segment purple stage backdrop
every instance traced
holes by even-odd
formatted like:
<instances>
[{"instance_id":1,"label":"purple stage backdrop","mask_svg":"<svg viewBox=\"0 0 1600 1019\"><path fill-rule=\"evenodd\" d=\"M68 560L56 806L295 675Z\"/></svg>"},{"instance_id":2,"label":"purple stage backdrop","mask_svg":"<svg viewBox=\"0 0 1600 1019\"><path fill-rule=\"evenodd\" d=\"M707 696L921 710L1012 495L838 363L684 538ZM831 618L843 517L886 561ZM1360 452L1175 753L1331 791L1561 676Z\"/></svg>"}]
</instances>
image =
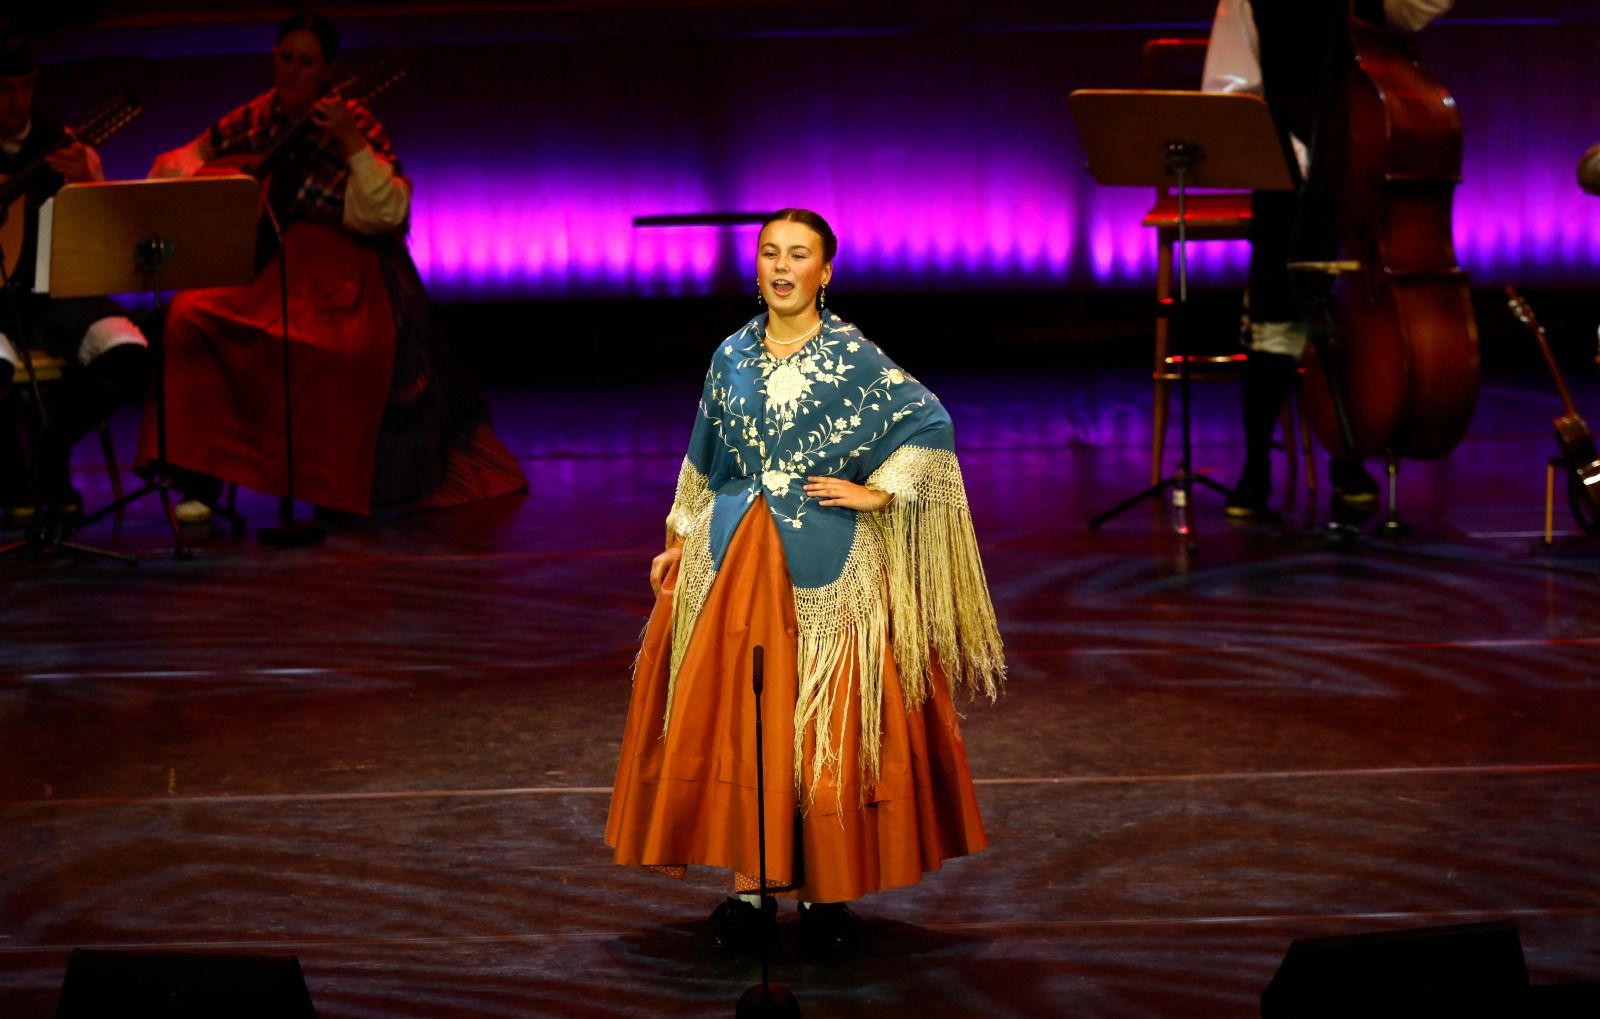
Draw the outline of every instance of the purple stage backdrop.
<instances>
[{"instance_id":1,"label":"purple stage backdrop","mask_svg":"<svg viewBox=\"0 0 1600 1019\"><path fill-rule=\"evenodd\" d=\"M1144 189L1101 189L1088 180L1065 98L1076 87L1139 87L1139 46L1155 34L1204 34L1199 20L1180 24L1015 27L981 31L762 33L731 38L524 39L500 43L490 34L409 49L410 79L377 103L416 188L411 248L439 297L498 299L736 293L752 276L753 228L635 228L634 216L811 206L832 219L842 239L834 289L925 291L1149 286L1154 274L1154 239L1137 224L1150 196ZM1465 178L1457 193L1456 238L1460 259L1479 283L1588 284L1600 278L1600 200L1581 194L1572 173L1579 153L1600 137L1600 24L1555 19L1442 21L1421 40L1428 63L1456 94L1465 126ZM141 176L154 153L185 140L266 84L266 58L240 50L270 44L270 27L99 36L77 54L59 53L44 87L51 105L66 112L111 86L141 88L148 115L104 148L112 173ZM1197 285L1237 281L1248 253L1242 244L1200 244L1190 258ZM385 41L373 26L355 22L348 33L355 44Z\"/></svg>"}]
</instances>

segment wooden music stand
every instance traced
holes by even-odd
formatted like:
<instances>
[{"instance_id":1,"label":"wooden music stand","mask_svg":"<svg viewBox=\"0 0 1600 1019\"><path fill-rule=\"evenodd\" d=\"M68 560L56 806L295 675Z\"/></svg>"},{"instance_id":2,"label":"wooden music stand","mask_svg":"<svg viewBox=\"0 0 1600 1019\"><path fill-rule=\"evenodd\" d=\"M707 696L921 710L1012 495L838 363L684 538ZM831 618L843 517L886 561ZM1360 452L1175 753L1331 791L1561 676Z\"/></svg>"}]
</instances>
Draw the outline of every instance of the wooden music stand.
<instances>
[{"instance_id":1,"label":"wooden music stand","mask_svg":"<svg viewBox=\"0 0 1600 1019\"><path fill-rule=\"evenodd\" d=\"M260 184L245 175L75 184L63 187L55 196L49 267L49 291L54 297L82 297L145 291L151 295L152 325L150 332L157 432L157 453L152 480L84 519L84 527L118 511L147 494L157 492L174 538L174 553L181 558L189 555L168 495L172 485L167 475L164 363L158 308L162 291L243 285L253 281L260 200Z\"/></svg>"},{"instance_id":2,"label":"wooden music stand","mask_svg":"<svg viewBox=\"0 0 1600 1019\"><path fill-rule=\"evenodd\" d=\"M1090 520L1092 530L1140 502L1171 492L1174 531L1184 539L1186 551L1194 551L1191 489L1195 480L1225 495L1229 490L1212 479L1193 475L1188 345L1187 258L1187 193L1190 188L1293 190L1299 182L1284 153L1283 143L1264 100L1249 94L1142 90L1077 90L1069 95L1069 103L1087 158L1087 168L1098 184L1110 186L1175 187L1178 200L1178 263L1177 340L1182 428L1181 455L1177 471Z\"/></svg>"}]
</instances>

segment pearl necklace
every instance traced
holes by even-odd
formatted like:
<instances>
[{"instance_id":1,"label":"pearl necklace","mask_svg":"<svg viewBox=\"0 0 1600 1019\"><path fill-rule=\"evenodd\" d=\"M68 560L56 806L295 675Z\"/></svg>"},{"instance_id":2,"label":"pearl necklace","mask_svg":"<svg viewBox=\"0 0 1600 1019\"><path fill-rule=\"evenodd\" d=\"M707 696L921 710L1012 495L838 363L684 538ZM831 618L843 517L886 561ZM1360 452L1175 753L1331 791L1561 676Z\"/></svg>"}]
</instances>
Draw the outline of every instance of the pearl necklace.
<instances>
[{"instance_id":1,"label":"pearl necklace","mask_svg":"<svg viewBox=\"0 0 1600 1019\"><path fill-rule=\"evenodd\" d=\"M822 323L820 319L817 323L805 333L793 340L779 341L772 337L769 330L764 330L764 337L767 342L779 347L789 347L804 342L820 329Z\"/></svg>"}]
</instances>

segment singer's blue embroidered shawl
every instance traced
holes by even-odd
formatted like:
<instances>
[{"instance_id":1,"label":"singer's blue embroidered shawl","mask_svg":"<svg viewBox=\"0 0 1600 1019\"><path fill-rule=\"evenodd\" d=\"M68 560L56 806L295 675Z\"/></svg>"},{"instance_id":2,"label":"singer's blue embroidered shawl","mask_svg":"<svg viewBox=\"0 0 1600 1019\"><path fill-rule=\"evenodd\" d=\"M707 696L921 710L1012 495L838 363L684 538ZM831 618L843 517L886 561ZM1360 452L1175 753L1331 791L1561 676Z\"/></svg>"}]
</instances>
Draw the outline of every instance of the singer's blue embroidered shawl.
<instances>
[{"instance_id":1,"label":"singer's blue embroidered shawl","mask_svg":"<svg viewBox=\"0 0 1600 1019\"><path fill-rule=\"evenodd\" d=\"M673 680L737 526L759 497L779 529L793 590L799 634L800 701L796 716L797 757L806 726L830 716L841 676L854 675L861 688L865 769L875 774L883 657L892 648L909 708L921 705L936 668L953 684L994 697L1004 677L1003 653L971 525L949 417L939 400L851 325L824 310L819 333L786 359L773 358L762 342L767 316L761 314L723 342L712 357L668 525L669 540L682 539L684 551L674 603ZM894 494L889 507L877 513L822 506L802 490L810 475L834 475ZM832 762L830 734L818 732L815 771ZM855 658L855 670L837 668L846 655Z\"/></svg>"}]
</instances>

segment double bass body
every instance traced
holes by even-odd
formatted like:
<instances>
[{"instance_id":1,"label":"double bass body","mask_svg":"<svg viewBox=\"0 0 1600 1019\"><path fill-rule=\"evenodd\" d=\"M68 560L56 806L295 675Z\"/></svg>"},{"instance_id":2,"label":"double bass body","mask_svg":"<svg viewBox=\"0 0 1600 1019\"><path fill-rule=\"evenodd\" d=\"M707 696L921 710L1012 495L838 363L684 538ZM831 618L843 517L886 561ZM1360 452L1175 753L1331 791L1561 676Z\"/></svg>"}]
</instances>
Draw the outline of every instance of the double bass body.
<instances>
[{"instance_id":1,"label":"double bass body","mask_svg":"<svg viewBox=\"0 0 1600 1019\"><path fill-rule=\"evenodd\" d=\"M1463 437L1475 407L1478 383L1478 340L1467 275L1456 263L1452 233L1452 199L1461 168L1461 131L1457 108L1446 90L1419 64L1410 35L1350 19L1354 60L1348 69L1347 98L1333 132L1333 144L1318 153L1329 175L1329 198L1336 210L1339 257L1359 263L1360 269L1342 276L1334 292L1333 332L1321 360L1313 349L1307 352L1308 400L1314 427L1326 448L1355 457L1386 453L1409 458L1437 458L1448 454ZM1346 450L1329 386L1329 376L1342 395L1355 448Z\"/></svg>"}]
</instances>

